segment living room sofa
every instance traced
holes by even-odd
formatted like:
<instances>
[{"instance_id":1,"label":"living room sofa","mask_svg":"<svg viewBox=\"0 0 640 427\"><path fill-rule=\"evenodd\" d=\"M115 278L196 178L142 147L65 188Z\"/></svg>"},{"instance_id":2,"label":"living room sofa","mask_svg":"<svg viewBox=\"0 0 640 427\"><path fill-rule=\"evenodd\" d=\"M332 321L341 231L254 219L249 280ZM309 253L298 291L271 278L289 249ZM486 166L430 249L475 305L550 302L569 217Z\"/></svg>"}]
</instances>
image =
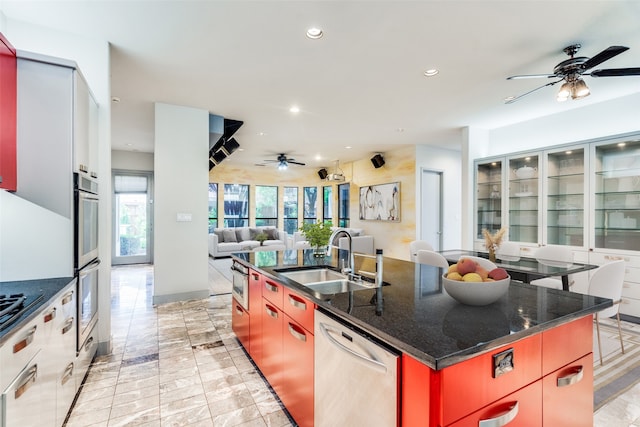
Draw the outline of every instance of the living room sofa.
<instances>
[{"instance_id":1,"label":"living room sofa","mask_svg":"<svg viewBox=\"0 0 640 427\"><path fill-rule=\"evenodd\" d=\"M246 252L268 248L270 250L282 250L286 249L286 232L279 230L272 226L266 226L262 227L215 228L209 235L209 255L215 258L218 257L230 256L233 252ZM261 244L255 237L263 231L267 235L267 239Z\"/></svg>"},{"instance_id":2,"label":"living room sofa","mask_svg":"<svg viewBox=\"0 0 640 427\"><path fill-rule=\"evenodd\" d=\"M374 240L372 235L363 235L363 230L354 228L342 228L349 233L352 239L352 251L357 253L370 254L374 254ZM311 248L303 233L298 231L293 234L292 245L292 249L307 249ZM342 236L338 238L338 248L343 249L348 249L348 238ZM336 231L337 227L332 227L332 231Z\"/></svg>"}]
</instances>

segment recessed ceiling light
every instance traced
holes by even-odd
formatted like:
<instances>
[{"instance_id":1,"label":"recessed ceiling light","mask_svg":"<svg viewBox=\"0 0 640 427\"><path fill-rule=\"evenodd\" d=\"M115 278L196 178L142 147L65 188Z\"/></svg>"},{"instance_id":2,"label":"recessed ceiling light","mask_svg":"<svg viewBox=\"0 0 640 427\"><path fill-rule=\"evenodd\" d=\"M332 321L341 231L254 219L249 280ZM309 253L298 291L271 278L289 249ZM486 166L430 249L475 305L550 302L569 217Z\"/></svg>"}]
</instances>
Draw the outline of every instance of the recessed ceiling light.
<instances>
[{"instance_id":1,"label":"recessed ceiling light","mask_svg":"<svg viewBox=\"0 0 640 427\"><path fill-rule=\"evenodd\" d=\"M352 149L352 146L345 146L345 149Z\"/></svg>"},{"instance_id":2,"label":"recessed ceiling light","mask_svg":"<svg viewBox=\"0 0 640 427\"><path fill-rule=\"evenodd\" d=\"M440 72L439 71L438 69L426 69L428 70L424 71L424 75L427 77L431 77L436 75Z\"/></svg>"},{"instance_id":3,"label":"recessed ceiling light","mask_svg":"<svg viewBox=\"0 0 640 427\"><path fill-rule=\"evenodd\" d=\"M290 107L289 111L292 113L296 114L300 112L300 108L299 107L294 105L295 106Z\"/></svg>"},{"instance_id":4,"label":"recessed ceiling light","mask_svg":"<svg viewBox=\"0 0 640 427\"><path fill-rule=\"evenodd\" d=\"M314 28L309 28L306 32L306 36L311 39L318 39L322 37L323 35L323 31L319 28L312 27Z\"/></svg>"},{"instance_id":5,"label":"recessed ceiling light","mask_svg":"<svg viewBox=\"0 0 640 427\"><path fill-rule=\"evenodd\" d=\"M115 96L114 95L111 99L113 103L119 103L121 99L119 97Z\"/></svg>"},{"instance_id":6,"label":"recessed ceiling light","mask_svg":"<svg viewBox=\"0 0 640 427\"><path fill-rule=\"evenodd\" d=\"M508 96L504 98L504 102L506 103L510 103L511 101L515 100L516 97L514 96Z\"/></svg>"},{"instance_id":7,"label":"recessed ceiling light","mask_svg":"<svg viewBox=\"0 0 640 427\"><path fill-rule=\"evenodd\" d=\"M264 132L258 132L257 135L259 136L263 136L268 135Z\"/></svg>"},{"instance_id":8,"label":"recessed ceiling light","mask_svg":"<svg viewBox=\"0 0 640 427\"><path fill-rule=\"evenodd\" d=\"M568 155L572 154L572 151L571 150L568 150L564 153Z\"/></svg>"},{"instance_id":9,"label":"recessed ceiling light","mask_svg":"<svg viewBox=\"0 0 640 427\"><path fill-rule=\"evenodd\" d=\"M627 144L624 142L620 142L622 143L618 143L617 146L622 147L623 147Z\"/></svg>"}]
</instances>

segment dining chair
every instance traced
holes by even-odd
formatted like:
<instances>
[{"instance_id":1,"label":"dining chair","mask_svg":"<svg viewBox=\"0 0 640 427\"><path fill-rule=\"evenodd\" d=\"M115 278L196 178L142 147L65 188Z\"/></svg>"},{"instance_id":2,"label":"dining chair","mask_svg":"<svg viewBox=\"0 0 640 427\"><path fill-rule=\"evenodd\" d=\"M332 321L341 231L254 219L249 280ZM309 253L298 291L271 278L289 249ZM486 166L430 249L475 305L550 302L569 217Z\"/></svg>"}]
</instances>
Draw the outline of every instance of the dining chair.
<instances>
[{"instance_id":1,"label":"dining chair","mask_svg":"<svg viewBox=\"0 0 640 427\"><path fill-rule=\"evenodd\" d=\"M565 266L573 263L573 253L569 247L557 245L546 245L537 249L534 255L537 261L542 264L553 266ZM562 281L561 277L548 277L532 280L529 284L557 289L563 289ZM574 281L570 274L569 279L569 286L571 287Z\"/></svg>"},{"instance_id":2,"label":"dining chair","mask_svg":"<svg viewBox=\"0 0 640 427\"><path fill-rule=\"evenodd\" d=\"M621 330L619 308L624 280L625 270L625 260L616 260L603 265L597 268L592 275L589 281L588 295L613 299L613 306L599 312L596 312L595 319L600 360L600 364L603 365L603 361L599 322L599 317L611 317L615 315L616 317L621 348L622 353L625 353Z\"/></svg>"},{"instance_id":3,"label":"dining chair","mask_svg":"<svg viewBox=\"0 0 640 427\"><path fill-rule=\"evenodd\" d=\"M473 256L466 256L466 255L461 257L461 259L464 258L471 259L475 261L483 268L488 271L490 271L496 268L497 266L491 261L485 258Z\"/></svg>"},{"instance_id":4,"label":"dining chair","mask_svg":"<svg viewBox=\"0 0 640 427\"><path fill-rule=\"evenodd\" d=\"M448 270L449 264L447 260L446 260L444 256L437 252L428 250L421 249L417 251L417 263L429 265L443 268Z\"/></svg>"},{"instance_id":5,"label":"dining chair","mask_svg":"<svg viewBox=\"0 0 640 427\"><path fill-rule=\"evenodd\" d=\"M417 251L420 250L428 250L433 251L434 249L427 241L423 240L415 240L411 242L410 242L409 246L410 256L410 260L413 262L417 262Z\"/></svg>"}]
</instances>

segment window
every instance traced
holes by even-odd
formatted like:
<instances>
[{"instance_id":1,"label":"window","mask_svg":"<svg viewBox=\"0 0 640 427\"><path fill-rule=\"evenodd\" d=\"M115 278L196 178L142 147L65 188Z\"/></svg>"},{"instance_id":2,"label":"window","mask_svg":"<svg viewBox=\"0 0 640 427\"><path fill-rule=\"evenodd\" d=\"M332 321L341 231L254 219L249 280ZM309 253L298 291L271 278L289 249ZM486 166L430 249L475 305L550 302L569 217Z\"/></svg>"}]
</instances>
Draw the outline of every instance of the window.
<instances>
[{"instance_id":1,"label":"window","mask_svg":"<svg viewBox=\"0 0 640 427\"><path fill-rule=\"evenodd\" d=\"M209 205L208 209L209 227L209 233L212 233L214 229L218 227L218 183L209 183Z\"/></svg>"},{"instance_id":2,"label":"window","mask_svg":"<svg viewBox=\"0 0 640 427\"><path fill-rule=\"evenodd\" d=\"M304 205L303 220L304 223L315 223L317 220L317 187L303 187L303 201Z\"/></svg>"},{"instance_id":3,"label":"window","mask_svg":"<svg viewBox=\"0 0 640 427\"><path fill-rule=\"evenodd\" d=\"M278 218L278 188L274 186L261 186L259 185L255 187L256 201L255 208L256 226L277 226Z\"/></svg>"},{"instance_id":4,"label":"window","mask_svg":"<svg viewBox=\"0 0 640 427\"><path fill-rule=\"evenodd\" d=\"M291 235L298 229L298 187L284 187L284 228L285 232Z\"/></svg>"},{"instance_id":5,"label":"window","mask_svg":"<svg viewBox=\"0 0 640 427\"><path fill-rule=\"evenodd\" d=\"M333 213L332 204L332 186L324 186L323 189L323 222L332 221L332 211Z\"/></svg>"},{"instance_id":6,"label":"window","mask_svg":"<svg viewBox=\"0 0 640 427\"><path fill-rule=\"evenodd\" d=\"M338 211L338 226L341 227L348 228L350 221L349 210L350 188L350 184L346 183L338 185L338 202L339 206Z\"/></svg>"},{"instance_id":7,"label":"window","mask_svg":"<svg viewBox=\"0 0 640 427\"><path fill-rule=\"evenodd\" d=\"M229 184L224 184L224 227L245 227L249 225L248 209L249 205L249 185Z\"/></svg>"}]
</instances>

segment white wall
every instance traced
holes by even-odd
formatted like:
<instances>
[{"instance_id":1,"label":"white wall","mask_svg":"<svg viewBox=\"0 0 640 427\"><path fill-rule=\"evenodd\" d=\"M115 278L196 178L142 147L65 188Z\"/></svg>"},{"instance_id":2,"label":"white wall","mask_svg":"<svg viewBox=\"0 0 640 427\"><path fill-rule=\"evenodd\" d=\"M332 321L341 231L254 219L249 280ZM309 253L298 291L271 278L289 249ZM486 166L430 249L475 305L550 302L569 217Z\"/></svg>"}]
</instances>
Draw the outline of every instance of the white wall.
<instances>
[{"instance_id":1,"label":"white wall","mask_svg":"<svg viewBox=\"0 0 640 427\"><path fill-rule=\"evenodd\" d=\"M134 152L130 151L113 150L111 153L111 165L113 169L143 171L153 171L154 167L154 157L153 153Z\"/></svg>"},{"instance_id":2,"label":"white wall","mask_svg":"<svg viewBox=\"0 0 640 427\"><path fill-rule=\"evenodd\" d=\"M189 299L205 298L209 296L208 271L208 184L209 180L208 159L208 140L209 136L208 111L186 107L155 103L155 142L154 165L155 194L154 213L154 261L155 265L154 278L154 304ZM178 214L190 215L191 220L182 222L177 220Z\"/></svg>"},{"instance_id":3,"label":"white wall","mask_svg":"<svg viewBox=\"0 0 640 427\"><path fill-rule=\"evenodd\" d=\"M0 29L16 49L72 60L77 63L91 90L99 106L99 164L98 173L100 182L99 233L99 245L101 264L99 275L99 341L99 354L108 354L111 350L110 338L111 334L111 291L110 287L111 277L110 271L111 259L111 176L111 149L110 54L108 41L86 38L81 38L73 34L61 32L11 19L1 14Z\"/></svg>"},{"instance_id":4,"label":"white wall","mask_svg":"<svg viewBox=\"0 0 640 427\"><path fill-rule=\"evenodd\" d=\"M462 165L461 152L457 151L444 149L426 145L417 145L416 152L416 218L421 218L420 201L423 196L420 191L422 176L422 170L426 170L442 172L443 188L442 200L443 216L443 249L451 249L460 248L462 236L461 210L462 200ZM418 219L416 229L416 240L420 237L420 225Z\"/></svg>"}]
</instances>

